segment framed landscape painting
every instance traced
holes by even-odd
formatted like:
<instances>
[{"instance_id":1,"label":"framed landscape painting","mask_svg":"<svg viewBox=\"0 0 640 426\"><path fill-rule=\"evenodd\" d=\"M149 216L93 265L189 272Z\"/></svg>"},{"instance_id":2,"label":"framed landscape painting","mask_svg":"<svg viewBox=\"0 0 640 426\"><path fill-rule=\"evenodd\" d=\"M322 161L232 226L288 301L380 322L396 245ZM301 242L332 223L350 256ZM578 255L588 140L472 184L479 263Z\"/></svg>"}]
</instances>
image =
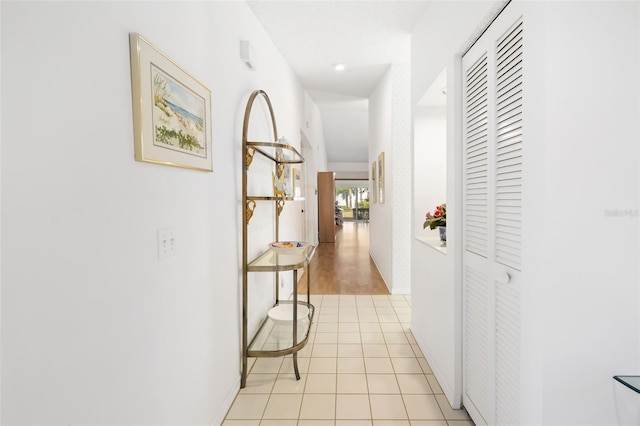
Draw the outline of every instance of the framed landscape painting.
<instances>
[{"instance_id":1,"label":"framed landscape painting","mask_svg":"<svg viewBox=\"0 0 640 426\"><path fill-rule=\"evenodd\" d=\"M134 139L135 159L140 161L212 172L211 91L140 35L136 33L130 33L131 72L133 99Z\"/></svg>"},{"instance_id":2,"label":"framed landscape painting","mask_svg":"<svg viewBox=\"0 0 640 426\"><path fill-rule=\"evenodd\" d=\"M385 156L384 152L381 152L378 157L378 203L384 203L385 197Z\"/></svg>"},{"instance_id":3,"label":"framed landscape painting","mask_svg":"<svg viewBox=\"0 0 640 426\"><path fill-rule=\"evenodd\" d=\"M377 181L377 163L375 160L372 164L371 169L372 191L372 202L375 203L377 202L377 195L378 190Z\"/></svg>"}]
</instances>

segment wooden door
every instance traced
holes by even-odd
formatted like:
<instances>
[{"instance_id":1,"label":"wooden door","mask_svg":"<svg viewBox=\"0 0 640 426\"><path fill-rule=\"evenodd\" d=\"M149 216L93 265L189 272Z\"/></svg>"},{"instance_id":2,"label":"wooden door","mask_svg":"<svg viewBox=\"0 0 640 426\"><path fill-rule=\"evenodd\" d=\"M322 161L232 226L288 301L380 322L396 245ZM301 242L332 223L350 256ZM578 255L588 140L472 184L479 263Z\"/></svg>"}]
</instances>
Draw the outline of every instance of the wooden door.
<instances>
[{"instance_id":1,"label":"wooden door","mask_svg":"<svg viewBox=\"0 0 640 426\"><path fill-rule=\"evenodd\" d=\"M335 181L333 172L318 172L318 217L319 243L335 243Z\"/></svg>"}]
</instances>

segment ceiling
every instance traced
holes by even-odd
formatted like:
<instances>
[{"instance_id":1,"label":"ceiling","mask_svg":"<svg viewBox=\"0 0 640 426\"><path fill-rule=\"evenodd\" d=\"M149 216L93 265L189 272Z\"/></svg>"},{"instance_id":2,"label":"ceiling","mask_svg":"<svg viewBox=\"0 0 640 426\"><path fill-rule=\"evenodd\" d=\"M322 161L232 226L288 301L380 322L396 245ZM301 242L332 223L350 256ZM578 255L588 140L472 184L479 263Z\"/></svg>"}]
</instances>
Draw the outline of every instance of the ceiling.
<instances>
[{"instance_id":1,"label":"ceiling","mask_svg":"<svg viewBox=\"0 0 640 426\"><path fill-rule=\"evenodd\" d=\"M402 1L384 0L332 1L295 0L289 1L260 0L247 2L308 93L319 107L322 119L328 162L368 163L368 97L387 70L391 63L410 60L410 33L427 7L428 0ZM340 72L333 70L334 63L345 63L345 70Z\"/></svg>"}]
</instances>

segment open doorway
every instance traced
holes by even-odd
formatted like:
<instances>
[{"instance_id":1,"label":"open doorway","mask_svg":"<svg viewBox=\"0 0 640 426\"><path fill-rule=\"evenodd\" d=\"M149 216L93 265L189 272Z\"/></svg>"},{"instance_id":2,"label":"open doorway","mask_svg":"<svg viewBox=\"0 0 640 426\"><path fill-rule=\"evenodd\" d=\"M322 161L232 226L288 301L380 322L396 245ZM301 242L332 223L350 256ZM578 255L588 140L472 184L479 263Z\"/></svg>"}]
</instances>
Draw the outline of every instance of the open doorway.
<instances>
[{"instance_id":1,"label":"open doorway","mask_svg":"<svg viewBox=\"0 0 640 426\"><path fill-rule=\"evenodd\" d=\"M369 198L370 192L368 182L364 181L335 181L336 193L335 195L336 209L340 209L344 222L361 222L368 223L369 219Z\"/></svg>"}]
</instances>

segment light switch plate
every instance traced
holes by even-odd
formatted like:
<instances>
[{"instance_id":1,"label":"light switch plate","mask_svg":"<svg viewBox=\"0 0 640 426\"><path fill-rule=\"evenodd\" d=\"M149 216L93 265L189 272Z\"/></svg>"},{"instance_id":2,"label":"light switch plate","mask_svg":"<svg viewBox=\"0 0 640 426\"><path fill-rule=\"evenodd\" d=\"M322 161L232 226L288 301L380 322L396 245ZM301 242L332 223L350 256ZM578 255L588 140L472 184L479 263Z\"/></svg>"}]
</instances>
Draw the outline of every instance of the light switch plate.
<instances>
[{"instance_id":1,"label":"light switch plate","mask_svg":"<svg viewBox=\"0 0 640 426\"><path fill-rule=\"evenodd\" d=\"M174 228L164 228L162 229L158 229L157 235L158 255L158 259L163 259L169 257L174 256L176 252L176 237Z\"/></svg>"}]
</instances>

